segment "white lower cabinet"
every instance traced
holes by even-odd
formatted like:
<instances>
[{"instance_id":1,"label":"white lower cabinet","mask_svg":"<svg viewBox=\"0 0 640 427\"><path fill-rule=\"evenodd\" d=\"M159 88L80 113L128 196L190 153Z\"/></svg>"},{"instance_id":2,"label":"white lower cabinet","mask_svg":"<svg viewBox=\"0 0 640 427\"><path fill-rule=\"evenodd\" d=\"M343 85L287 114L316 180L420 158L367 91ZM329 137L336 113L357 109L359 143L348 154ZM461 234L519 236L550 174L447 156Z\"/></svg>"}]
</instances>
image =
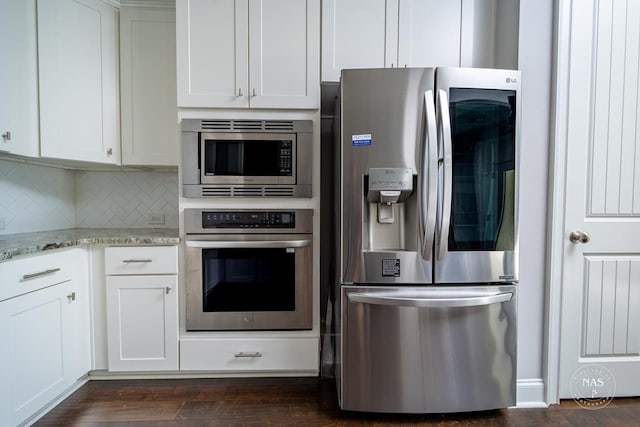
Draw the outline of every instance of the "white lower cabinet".
<instances>
[{"instance_id":1,"label":"white lower cabinet","mask_svg":"<svg viewBox=\"0 0 640 427\"><path fill-rule=\"evenodd\" d=\"M108 359L108 369L113 372L124 371L170 371L178 369L178 308L177 247L106 247L105 252L107 327Z\"/></svg>"},{"instance_id":2,"label":"white lower cabinet","mask_svg":"<svg viewBox=\"0 0 640 427\"><path fill-rule=\"evenodd\" d=\"M210 371L220 373L279 373L294 373L300 375L317 375L319 363L319 348L318 339L314 337L304 338L239 338L197 339L182 338L180 347L181 355L181 371Z\"/></svg>"},{"instance_id":3,"label":"white lower cabinet","mask_svg":"<svg viewBox=\"0 0 640 427\"><path fill-rule=\"evenodd\" d=\"M19 289L24 284L23 290L0 301L0 372L0 425L17 425L29 419L67 390L90 370L90 352L88 300L88 282L86 278L86 263L83 250L69 250L55 254L38 256L0 263L1 284ZM48 268L51 261L56 261L57 268Z\"/></svg>"}]
</instances>

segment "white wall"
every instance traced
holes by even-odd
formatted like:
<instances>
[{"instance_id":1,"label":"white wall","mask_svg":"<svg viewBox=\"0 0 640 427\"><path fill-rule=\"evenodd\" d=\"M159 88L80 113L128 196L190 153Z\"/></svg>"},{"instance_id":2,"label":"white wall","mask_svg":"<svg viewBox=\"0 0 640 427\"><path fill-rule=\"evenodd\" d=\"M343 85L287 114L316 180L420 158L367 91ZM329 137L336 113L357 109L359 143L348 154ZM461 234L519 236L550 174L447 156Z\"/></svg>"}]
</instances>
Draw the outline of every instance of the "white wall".
<instances>
[{"instance_id":1,"label":"white wall","mask_svg":"<svg viewBox=\"0 0 640 427\"><path fill-rule=\"evenodd\" d=\"M0 159L0 221L5 220L5 229L0 230L0 235L80 227L85 228L178 228L178 178L176 172L123 172L71 171L58 168ZM149 214L164 214L165 224L149 224Z\"/></svg>"},{"instance_id":2,"label":"white wall","mask_svg":"<svg viewBox=\"0 0 640 427\"><path fill-rule=\"evenodd\" d=\"M522 116L520 166L520 275L519 298L518 379L542 379L545 271L547 191L547 175L548 167L550 111L553 19L553 0L520 0L518 66L522 73Z\"/></svg>"}]
</instances>

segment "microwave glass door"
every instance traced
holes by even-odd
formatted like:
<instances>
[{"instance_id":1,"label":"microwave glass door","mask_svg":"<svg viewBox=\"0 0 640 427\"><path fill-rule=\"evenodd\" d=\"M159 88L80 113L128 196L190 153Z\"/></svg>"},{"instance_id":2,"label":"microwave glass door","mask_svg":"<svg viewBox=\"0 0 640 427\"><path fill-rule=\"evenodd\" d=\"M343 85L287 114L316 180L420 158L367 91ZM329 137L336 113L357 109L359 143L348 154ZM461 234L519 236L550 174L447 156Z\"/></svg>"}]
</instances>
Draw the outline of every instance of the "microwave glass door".
<instances>
[{"instance_id":1,"label":"microwave glass door","mask_svg":"<svg viewBox=\"0 0 640 427\"><path fill-rule=\"evenodd\" d=\"M452 197L448 251L514 251L515 230L514 225L516 112L516 92L509 90L450 88L450 111L452 135Z\"/></svg>"},{"instance_id":2,"label":"microwave glass door","mask_svg":"<svg viewBox=\"0 0 640 427\"><path fill-rule=\"evenodd\" d=\"M205 176L220 176L259 177L292 177L294 170L293 160L294 156L294 142L292 138L281 138L274 139L262 137L262 139L251 138L239 139L223 135L218 137L209 137L205 134L203 138L202 150L203 162L203 172Z\"/></svg>"},{"instance_id":3,"label":"microwave glass door","mask_svg":"<svg viewBox=\"0 0 640 427\"><path fill-rule=\"evenodd\" d=\"M223 249L203 249L202 254L203 278L203 312L289 311L295 311L295 253L293 249L281 248L267 248L263 249L245 248L227 248Z\"/></svg>"}]
</instances>

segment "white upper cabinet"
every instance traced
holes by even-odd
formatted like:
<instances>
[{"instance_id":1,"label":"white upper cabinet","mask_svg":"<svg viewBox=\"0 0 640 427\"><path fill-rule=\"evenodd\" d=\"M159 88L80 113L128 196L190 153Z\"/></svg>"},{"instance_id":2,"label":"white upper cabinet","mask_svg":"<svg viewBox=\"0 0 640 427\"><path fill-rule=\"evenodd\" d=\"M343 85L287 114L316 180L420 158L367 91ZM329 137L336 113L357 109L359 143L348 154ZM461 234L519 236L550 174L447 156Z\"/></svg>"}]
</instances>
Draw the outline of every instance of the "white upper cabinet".
<instances>
[{"instance_id":1,"label":"white upper cabinet","mask_svg":"<svg viewBox=\"0 0 640 427\"><path fill-rule=\"evenodd\" d=\"M397 63L399 67L460 66L461 14L461 0L399 0L398 57Z\"/></svg>"},{"instance_id":2,"label":"white upper cabinet","mask_svg":"<svg viewBox=\"0 0 640 427\"><path fill-rule=\"evenodd\" d=\"M319 0L176 0L178 107L251 108L319 108L319 61L320 7Z\"/></svg>"},{"instance_id":3,"label":"white upper cabinet","mask_svg":"<svg viewBox=\"0 0 640 427\"><path fill-rule=\"evenodd\" d=\"M0 150L20 155L37 157L39 153L38 113L37 58L36 18L36 0L1 0L0 5L0 55L2 56L0 70Z\"/></svg>"},{"instance_id":4,"label":"white upper cabinet","mask_svg":"<svg viewBox=\"0 0 640 427\"><path fill-rule=\"evenodd\" d=\"M176 100L176 58L175 11L170 9L138 8L123 7L120 12L121 98L122 144L122 165L178 166L178 132Z\"/></svg>"},{"instance_id":5,"label":"white upper cabinet","mask_svg":"<svg viewBox=\"0 0 640 427\"><path fill-rule=\"evenodd\" d=\"M120 150L118 90L118 10L98 0L38 0L38 35L41 155L45 157L103 163L120 163Z\"/></svg>"},{"instance_id":6,"label":"white upper cabinet","mask_svg":"<svg viewBox=\"0 0 640 427\"><path fill-rule=\"evenodd\" d=\"M322 57L322 81L339 81L341 69L354 68L460 66L462 0L323 0Z\"/></svg>"},{"instance_id":7,"label":"white upper cabinet","mask_svg":"<svg viewBox=\"0 0 640 427\"><path fill-rule=\"evenodd\" d=\"M322 81L339 81L341 69L353 68L379 68L396 66L397 62L398 18L398 0L322 0Z\"/></svg>"}]
</instances>

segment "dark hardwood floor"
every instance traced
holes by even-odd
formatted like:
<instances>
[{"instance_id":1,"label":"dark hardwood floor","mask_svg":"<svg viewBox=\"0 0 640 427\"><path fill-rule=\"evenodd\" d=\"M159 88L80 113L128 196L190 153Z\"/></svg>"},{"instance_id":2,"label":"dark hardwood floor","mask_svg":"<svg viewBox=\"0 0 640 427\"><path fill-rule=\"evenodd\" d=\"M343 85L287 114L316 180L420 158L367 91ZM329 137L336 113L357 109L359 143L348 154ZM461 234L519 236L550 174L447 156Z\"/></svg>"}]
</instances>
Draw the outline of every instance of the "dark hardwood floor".
<instances>
[{"instance_id":1,"label":"dark hardwood floor","mask_svg":"<svg viewBox=\"0 0 640 427\"><path fill-rule=\"evenodd\" d=\"M587 410L570 401L544 409L514 409L462 414L434 415L388 415L345 412L338 408L333 381L314 378L249 378L243 379L116 380L90 381L52 410L35 425L42 426L292 426L389 425L492 426L640 426L640 399L615 399L605 409Z\"/></svg>"}]
</instances>

